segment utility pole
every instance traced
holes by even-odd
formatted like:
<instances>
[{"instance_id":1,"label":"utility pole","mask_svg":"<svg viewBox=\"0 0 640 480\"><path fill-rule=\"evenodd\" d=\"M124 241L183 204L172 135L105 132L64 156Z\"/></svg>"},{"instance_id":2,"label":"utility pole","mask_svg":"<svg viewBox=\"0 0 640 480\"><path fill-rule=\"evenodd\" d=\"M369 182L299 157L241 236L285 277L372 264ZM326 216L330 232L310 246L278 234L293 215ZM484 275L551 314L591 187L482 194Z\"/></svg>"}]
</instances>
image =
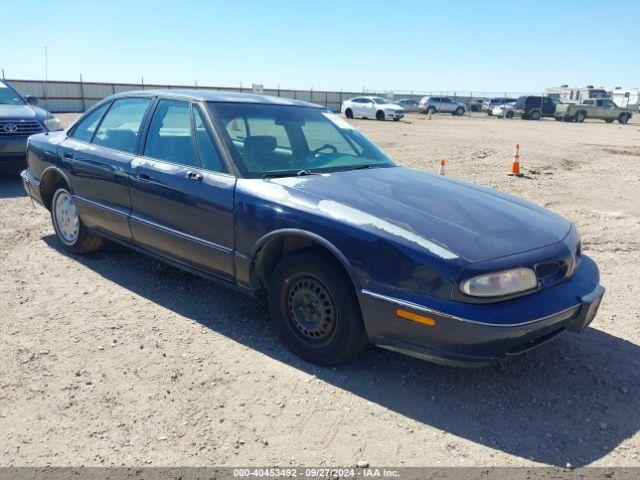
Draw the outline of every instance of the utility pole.
<instances>
[{"instance_id":1,"label":"utility pole","mask_svg":"<svg viewBox=\"0 0 640 480\"><path fill-rule=\"evenodd\" d=\"M45 53L45 72L44 79L46 83L48 79L48 47L46 46L44 47Z\"/></svg>"}]
</instances>

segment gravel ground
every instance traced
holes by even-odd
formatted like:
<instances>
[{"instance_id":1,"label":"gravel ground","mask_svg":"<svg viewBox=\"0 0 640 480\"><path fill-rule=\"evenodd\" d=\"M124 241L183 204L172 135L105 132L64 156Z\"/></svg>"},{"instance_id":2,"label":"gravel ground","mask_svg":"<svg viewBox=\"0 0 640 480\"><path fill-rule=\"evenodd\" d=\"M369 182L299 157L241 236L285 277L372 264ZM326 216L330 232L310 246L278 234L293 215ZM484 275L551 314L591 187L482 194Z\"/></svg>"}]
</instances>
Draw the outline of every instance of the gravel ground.
<instances>
[{"instance_id":1,"label":"gravel ground","mask_svg":"<svg viewBox=\"0 0 640 480\"><path fill-rule=\"evenodd\" d=\"M363 460L374 466L596 465L640 466L640 226L640 124L531 122L480 117L410 116L403 122L352 121L400 164L435 171L438 159L447 159L447 174L514 193L571 218L582 232L584 251L599 263L607 293L593 326L581 335L568 334L530 354L483 369L465 370L438 366L370 347L354 362L337 369L323 369L302 362L282 347L269 325L265 304L114 245L85 258L64 253L55 239L47 211L32 206L15 177L0 178L0 466L41 465L352 465ZM523 179L506 176L517 141L522 144Z\"/></svg>"}]
</instances>

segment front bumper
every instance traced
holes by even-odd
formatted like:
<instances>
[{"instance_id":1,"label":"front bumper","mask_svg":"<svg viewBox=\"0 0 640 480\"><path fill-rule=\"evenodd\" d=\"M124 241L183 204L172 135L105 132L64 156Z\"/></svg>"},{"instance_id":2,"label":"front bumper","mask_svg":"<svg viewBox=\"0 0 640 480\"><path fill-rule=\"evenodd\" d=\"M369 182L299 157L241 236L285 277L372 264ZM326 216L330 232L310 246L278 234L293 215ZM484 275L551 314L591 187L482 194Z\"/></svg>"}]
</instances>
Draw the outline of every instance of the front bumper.
<instances>
[{"instance_id":1,"label":"front bumper","mask_svg":"<svg viewBox=\"0 0 640 480\"><path fill-rule=\"evenodd\" d=\"M597 267L588 257L584 257L573 278L564 284L529 296L492 304L465 304L469 316L464 317L444 311L441 307L436 309L424 302L418 302L364 290L360 292L359 298L367 331L371 342L378 346L442 364L460 366L479 366L523 353L546 343L565 331L580 332L588 326L595 316L605 289L600 285ZM431 326L397 317L398 308L434 319L436 324ZM512 320L507 323L494 321L505 314Z\"/></svg>"},{"instance_id":2,"label":"front bumper","mask_svg":"<svg viewBox=\"0 0 640 480\"><path fill-rule=\"evenodd\" d=\"M8 137L0 137L0 171L18 171L21 169L26 167L26 152L28 136L12 136Z\"/></svg>"}]
</instances>

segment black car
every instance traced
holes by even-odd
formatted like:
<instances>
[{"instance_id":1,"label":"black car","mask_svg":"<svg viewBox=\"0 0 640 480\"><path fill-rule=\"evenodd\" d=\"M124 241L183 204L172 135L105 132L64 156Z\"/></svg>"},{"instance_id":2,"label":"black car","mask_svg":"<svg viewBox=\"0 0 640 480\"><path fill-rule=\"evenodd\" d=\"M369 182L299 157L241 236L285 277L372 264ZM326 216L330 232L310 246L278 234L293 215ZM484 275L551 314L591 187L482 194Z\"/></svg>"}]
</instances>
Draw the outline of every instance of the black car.
<instances>
[{"instance_id":1,"label":"black car","mask_svg":"<svg viewBox=\"0 0 640 480\"><path fill-rule=\"evenodd\" d=\"M63 126L59 120L46 110L36 107L38 100L35 96L23 97L14 89L5 82L0 80L0 173L9 172L17 172L26 166L26 156L27 138L33 134L52 131L62 130Z\"/></svg>"},{"instance_id":2,"label":"black car","mask_svg":"<svg viewBox=\"0 0 640 480\"><path fill-rule=\"evenodd\" d=\"M557 101L549 97L535 96L520 96L516 102L516 115L520 115L522 119L538 120L543 117L552 117L555 113Z\"/></svg>"}]
</instances>

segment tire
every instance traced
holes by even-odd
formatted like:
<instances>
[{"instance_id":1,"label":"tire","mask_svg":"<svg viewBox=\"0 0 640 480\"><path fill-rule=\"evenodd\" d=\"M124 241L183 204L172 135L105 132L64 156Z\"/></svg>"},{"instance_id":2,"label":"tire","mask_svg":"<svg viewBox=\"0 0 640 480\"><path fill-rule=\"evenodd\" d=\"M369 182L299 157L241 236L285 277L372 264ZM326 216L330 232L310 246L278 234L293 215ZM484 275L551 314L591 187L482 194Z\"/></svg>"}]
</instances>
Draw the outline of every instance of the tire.
<instances>
[{"instance_id":1,"label":"tire","mask_svg":"<svg viewBox=\"0 0 640 480\"><path fill-rule=\"evenodd\" d=\"M431 106L427 108L426 113L428 114L432 114L432 115L436 113L436 108L432 106Z\"/></svg>"},{"instance_id":2,"label":"tire","mask_svg":"<svg viewBox=\"0 0 640 480\"><path fill-rule=\"evenodd\" d=\"M575 116L575 121L578 123L583 123L586 118L586 113L583 111L578 111Z\"/></svg>"},{"instance_id":3,"label":"tire","mask_svg":"<svg viewBox=\"0 0 640 480\"><path fill-rule=\"evenodd\" d=\"M358 302L350 280L334 259L327 255L311 250L302 250L285 257L278 265L272 275L269 284L269 302L272 321L275 329L285 345L297 355L307 361L323 366L331 366L344 363L356 357L368 342ZM326 309L321 312L318 320L318 311L322 308Z\"/></svg>"},{"instance_id":4,"label":"tire","mask_svg":"<svg viewBox=\"0 0 640 480\"><path fill-rule=\"evenodd\" d=\"M513 119L514 117L514 112L512 111L508 111L505 115L507 119Z\"/></svg>"},{"instance_id":5,"label":"tire","mask_svg":"<svg viewBox=\"0 0 640 480\"><path fill-rule=\"evenodd\" d=\"M541 116L541 115L540 111L536 110L533 110L528 116L529 119L532 120L540 120Z\"/></svg>"},{"instance_id":6,"label":"tire","mask_svg":"<svg viewBox=\"0 0 640 480\"><path fill-rule=\"evenodd\" d=\"M103 238L88 230L84 223L80 218L75 207L72 196L65 186L60 186L55 191L51 203L51 214L53 226L58 239L66 250L75 253L83 254L95 251L101 248L103 243Z\"/></svg>"},{"instance_id":7,"label":"tire","mask_svg":"<svg viewBox=\"0 0 640 480\"><path fill-rule=\"evenodd\" d=\"M353 113L351 109L349 108L348 107L345 111L345 116L348 118L352 119L353 117Z\"/></svg>"},{"instance_id":8,"label":"tire","mask_svg":"<svg viewBox=\"0 0 640 480\"><path fill-rule=\"evenodd\" d=\"M397 118L394 118L393 121L398 121L401 119Z\"/></svg>"},{"instance_id":9,"label":"tire","mask_svg":"<svg viewBox=\"0 0 640 480\"><path fill-rule=\"evenodd\" d=\"M612 119L605 119L605 122L608 123L613 123L614 120Z\"/></svg>"},{"instance_id":10,"label":"tire","mask_svg":"<svg viewBox=\"0 0 640 480\"><path fill-rule=\"evenodd\" d=\"M625 124L627 123L629 119L629 115L622 113L618 118L618 122L621 124Z\"/></svg>"},{"instance_id":11,"label":"tire","mask_svg":"<svg viewBox=\"0 0 640 480\"><path fill-rule=\"evenodd\" d=\"M554 117L556 121L562 121L563 119L559 117Z\"/></svg>"},{"instance_id":12,"label":"tire","mask_svg":"<svg viewBox=\"0 0 640 480\"><path fill-rule=\"evenodd\" d=\"M458 116L463 116L465 111L463 107L458 107L455 112L454 114Z\"/></svg>"},{"instance_id":13,"label":"tire","mask_svg":"<svg viewBox=\"0 0 640 480\"><path fill-rule=\"evenodd\" d=\"M385 120L385 115L383 111L382 110L378 110L376 113L375 118L378 120Z\"/></svg>"}]
</instances>

